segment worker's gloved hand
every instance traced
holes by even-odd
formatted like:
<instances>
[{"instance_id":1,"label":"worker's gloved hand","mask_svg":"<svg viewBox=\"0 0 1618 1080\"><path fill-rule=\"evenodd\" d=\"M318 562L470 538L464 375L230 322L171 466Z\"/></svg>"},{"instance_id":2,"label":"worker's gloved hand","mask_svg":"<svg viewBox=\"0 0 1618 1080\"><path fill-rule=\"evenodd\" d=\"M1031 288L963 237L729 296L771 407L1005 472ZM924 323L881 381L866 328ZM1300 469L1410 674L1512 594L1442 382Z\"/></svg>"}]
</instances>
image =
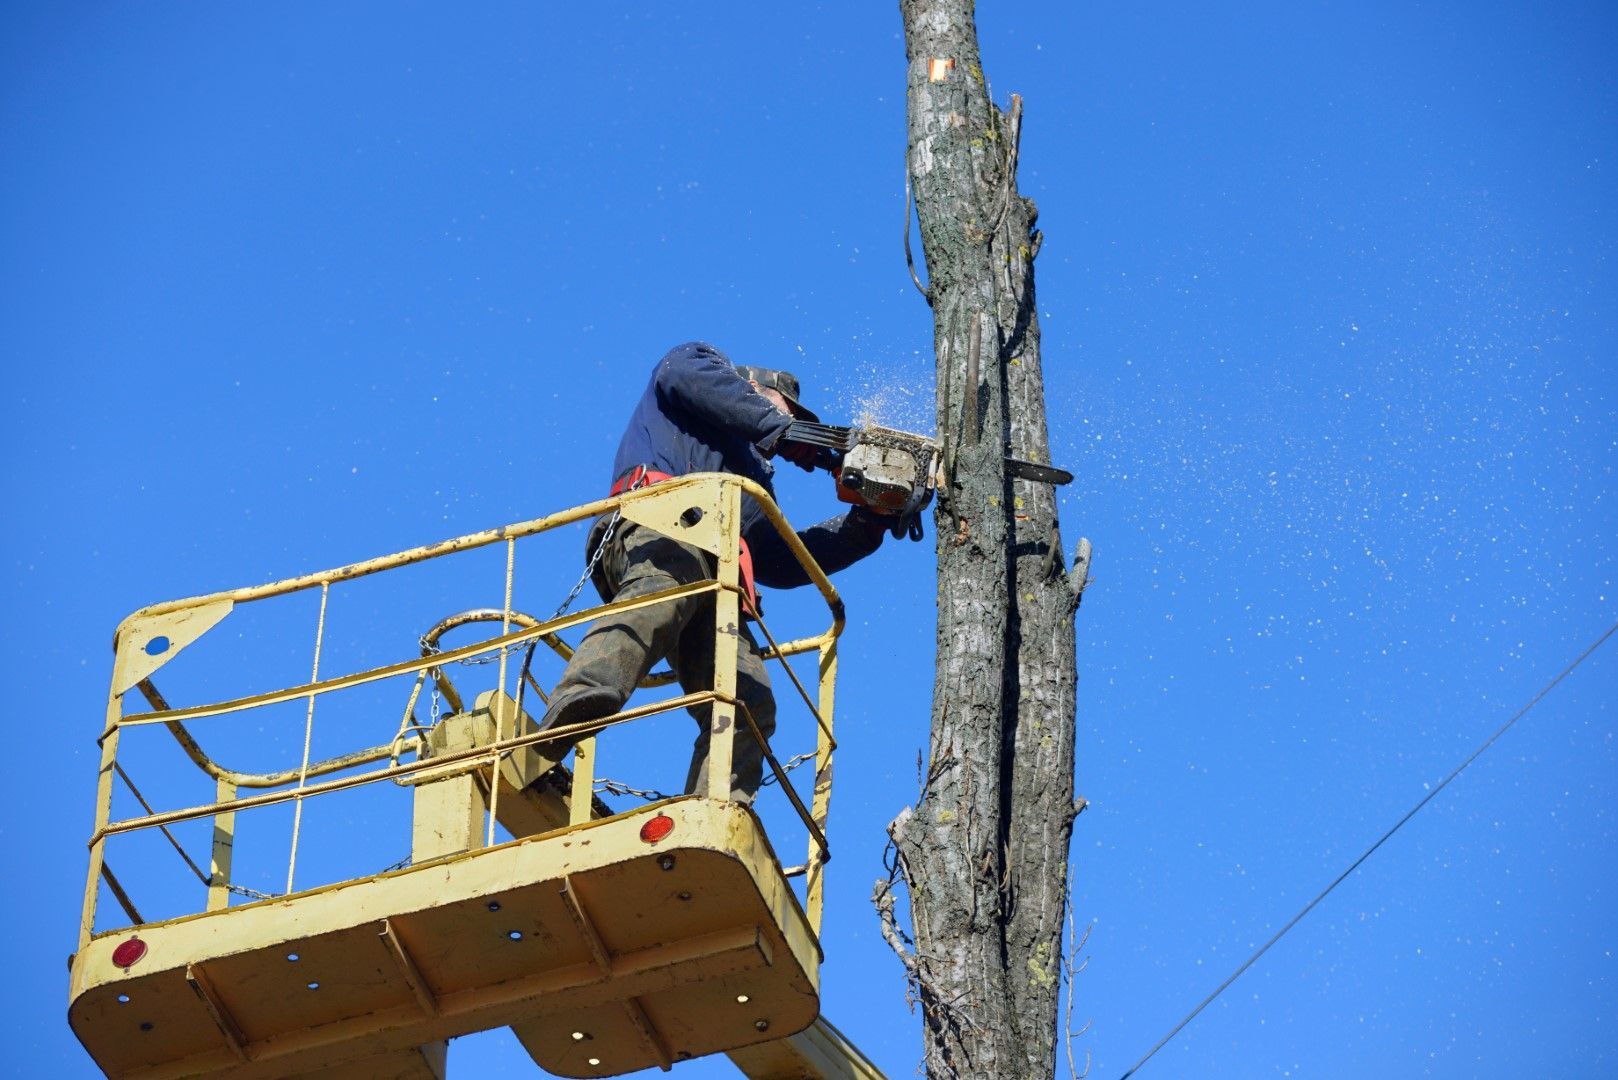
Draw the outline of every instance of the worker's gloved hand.
<instances>
[{"instance_id":1,"label":"worker's gloved hand","mask_svg":"<svg viewBox=\"0 0 1618 1080\"><path fill-rule=\"evenodd\" d=\"M806 470L821 469L834 473L840 471L843 456L850 444L851 434L849 429L802 420L793 420L780 438L781 454Z\"/></svg>"},{"instance_id":2,"label":"worker's gloved hand","mask_svg":"<svg viewBox=\"0 0 1618 1080\"><path fill-rule=\"evenodd\" d=\"M821 467L826 453L824 449L783 438L776 446L779 456L808 472L813 472L817 467Z\"/></svg>"},{"instance_id":3,"label":"worker's gloved hand","mask_svg":"<svg viewBox=\"0 0 1618 1080\"><path fill-rule=\"evenodd\" d=\"M767 457L779 457L811 472L818 467L830 467L828 450L792 438L792 422L783 415L782 419L788 421L757 444L759 450Z\"/></svg>"},{"instance_id":4,"label":"worker's gloved hand","mask_svg":"<svg viewBox=\"0 0 1618 1080\"><path fill-rule=\"evenodd\" d=\"M841 457L839 452L831 448L803 441L793 437L793 428L800 426L794 422L789 422L757 444L759 450L767 457L779 457L811 472L820 467L830 472L836 469Z\"/></svg>"},{"instance_id":5,"label":"worker's gloved hand","mask_svg":"<svg viewBox=\"0 0 1618 1080\"><path fill-rule=\"evenodd\" d=\"M849 521L858 525L870 539L880 544L883 538L891 532L895 518L891 515L880 513L862 505L856 505L849 509L846 516Z\"/></svg>"}]
</instances>

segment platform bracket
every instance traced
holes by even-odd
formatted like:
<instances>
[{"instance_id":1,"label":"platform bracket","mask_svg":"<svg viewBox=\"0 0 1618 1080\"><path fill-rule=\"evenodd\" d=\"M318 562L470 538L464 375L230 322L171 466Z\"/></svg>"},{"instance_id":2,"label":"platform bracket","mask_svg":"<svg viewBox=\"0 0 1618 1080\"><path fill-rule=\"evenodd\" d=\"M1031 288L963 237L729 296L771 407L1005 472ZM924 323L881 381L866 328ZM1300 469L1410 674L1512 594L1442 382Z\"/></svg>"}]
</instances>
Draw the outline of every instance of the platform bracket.
<instances>
[{"instance_id":1,"label":"platform bracket","mask_svg":"<svg viewBox=\"0 0 1618 1080\"><path fill-rule=\"evenodd\" d=\"M247 1042L239 1026L200 965L191 963L186 970L186 981L201 1000L210 1016L215 1023L233 1055L242 1063L248 1062Z\"/></svg>"}]
</instances>

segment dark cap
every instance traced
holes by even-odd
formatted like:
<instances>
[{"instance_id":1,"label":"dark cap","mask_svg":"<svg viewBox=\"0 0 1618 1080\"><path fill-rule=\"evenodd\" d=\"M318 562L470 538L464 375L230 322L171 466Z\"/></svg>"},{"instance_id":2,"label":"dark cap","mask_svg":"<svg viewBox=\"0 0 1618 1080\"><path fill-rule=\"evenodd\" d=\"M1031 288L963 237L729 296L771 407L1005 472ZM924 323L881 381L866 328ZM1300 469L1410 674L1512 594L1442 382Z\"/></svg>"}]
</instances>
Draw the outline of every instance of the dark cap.
<instances>
[{"instance_id":1,"label":"dark cap","mask_svg":"<svg viewBox=\"0 0 1618 1080\"><path fill-rule=\"evenodd\" d=\"M776 390L786 401L794 416L813 422L818 422L818 416L799 402L800 384L795 375L786 371L746 365L736 365L736 371L744 378L760 386Z\"/></svg>"}]
</instances>

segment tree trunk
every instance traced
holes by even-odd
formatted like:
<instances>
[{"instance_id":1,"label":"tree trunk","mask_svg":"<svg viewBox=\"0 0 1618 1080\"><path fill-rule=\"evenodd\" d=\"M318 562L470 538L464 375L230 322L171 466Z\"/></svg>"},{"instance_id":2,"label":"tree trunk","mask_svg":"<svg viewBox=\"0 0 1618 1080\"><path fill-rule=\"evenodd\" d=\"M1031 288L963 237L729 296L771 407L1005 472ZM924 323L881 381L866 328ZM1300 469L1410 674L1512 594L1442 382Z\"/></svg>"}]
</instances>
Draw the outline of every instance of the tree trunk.
<instances>
[{"instance_id":1,"label":"tree trunk","mask_svg":"<svg viewBox=\"0 0 1618 1080\"><path fill-rule=\"evenodd\" d=\"M970 0L901 0L908 55L908 163L921 225L938 362L938 431L945 446L946 478L935 517L939 569L937 657L929 758L920 798L889 825L912 913L914 948L906 948L892 920L891 882L878 884L877 904L923 1008L925 1059L929 1076L1036 1077L1054 1075L1068 848L1074 811L1072 794L1075 672L1073 616L1087 576L1087 545L1082 543L1071 572L1063 565L1053 489L1006 476L1005 455L1049 461L1033 280L1036 207L1016 191L1015 172L1022 105L1014 96L1009 115L992 105L981 67Z\"/></svg>"}]
</instances>

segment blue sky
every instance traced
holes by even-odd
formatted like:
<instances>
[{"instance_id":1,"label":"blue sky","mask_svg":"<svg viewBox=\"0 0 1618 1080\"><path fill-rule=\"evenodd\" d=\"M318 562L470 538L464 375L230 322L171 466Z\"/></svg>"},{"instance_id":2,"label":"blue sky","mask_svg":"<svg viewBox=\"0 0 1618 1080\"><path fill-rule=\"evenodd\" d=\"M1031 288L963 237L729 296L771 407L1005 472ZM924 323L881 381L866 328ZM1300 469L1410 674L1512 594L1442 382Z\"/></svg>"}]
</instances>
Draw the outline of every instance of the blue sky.
<instances>
[{"instance_id":1,"label":"blue sky","mask_svg":"<svg viewBox=\"0 0 1618 1080\"><path fill-rule=\"evenodd\" d=\"M113 626L144 603L283 577L533 516L598 495L623 421L655 358L680 340L710 339L741 361L793 368L823 415L931 426L930 320L902 265L904 56L896 5L67 5L17 4L0 11L0 355L11 378L4 566L17 750L0 832L16 862L3 903L14 938L6 1067L15 1074L92 1075L64 1019ZM1047 236L1038 267L1054 457L1078 476L1061 498L1065 533L1095 542L1095 581L1080 615L1078 788L1092 802L1073 838L1075 919L1094 926L1072 1013L1097 1077L1116 1076L1432 784L1618 616L1616 187L1618 18L1607 4L979 5L986 68L997 100L1025 95L1022 179ZM1611 1075L1618 1057L1618 752L1613 744L1618 654L1598 653L1139 1074L1256 1077ZM824 975L826 1012L894 1076L915 1068L918 1031L867 902L887 821L912 797L931 693L931 545L894 544L838 579L849 604ZM500 601L496 559L410 598L345 608L339 656L393 658L438 614ZM313 612L299 609L246 653L250 681L306 665ZM458 1040L456 1073L531 1074L509 1036ZM576 539L519 581L524 605L548 611L572 582ZM620 747L624 780L685 752L678 721ZM395 857L408 826L356 818L321 833ZM780 485L787 512L804 524L831 510L826 486L794 473ZM281 764L301 746L301 715L241 740ZM173 853L158 849L140 873L152 897L185 883ZM349 720L365 739L392 734L393 698ZM286 839L270 816L262 850L284 861ZM155 755L145 787L184 779ZM779 619L813 618L809 605L781 596ZM783 751L810 739L783 719Z\"/></svg>"}]
</instances>

